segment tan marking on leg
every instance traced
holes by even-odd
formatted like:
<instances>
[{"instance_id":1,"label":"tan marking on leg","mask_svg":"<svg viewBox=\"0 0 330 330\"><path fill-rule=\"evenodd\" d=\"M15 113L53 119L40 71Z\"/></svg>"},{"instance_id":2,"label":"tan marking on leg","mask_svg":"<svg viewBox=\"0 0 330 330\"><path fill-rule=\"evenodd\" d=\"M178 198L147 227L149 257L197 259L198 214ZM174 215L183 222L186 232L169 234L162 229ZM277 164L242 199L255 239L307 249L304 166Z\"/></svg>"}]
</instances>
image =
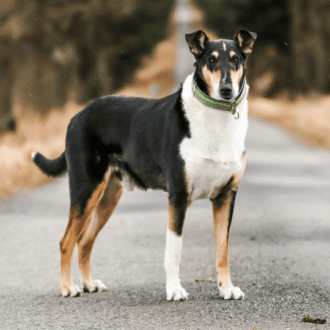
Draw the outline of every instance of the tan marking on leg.
<instances>
[{"instance_id":1,"label":"tan marking on leg","mask_svg":"<svg viewBox=\"0 0 330 330\"><path fill-rule=\"evenodd\" d=\"M176 229L175 225L176 221L176 216L175 209L171 203L170 201L169 204L169 216L168 225L168 229L175 233L176 233Z\"/></svg>"},{"instance_id":2,"label":"tan marking on leg","mask_svg":"<svg viewBox=\"0 0 330 330\"><path fill-rule=\"evenodd\" d=\"M177 231L179 230L182 231L182 228L179 229L177 226L178 215L177 214L175 208L169 200L169 216L168 225L168 229L174 233L179 236L181 236L181 233ZM185 213L189 204L190 204L188 200L187 203L185 211ZM184 222L184 219L183 220Z\"/></svg>"},{"instance_id":3,"label":"tan marking on leg","mask_svg":"<svg viewBox=\"0 0 330 330\"><path fill-rule=\"evenodd\" d=\"M69 288L73 286L72 273L72 257L76 241L74 229L74 223L79 216L80 212L78 208L71 207L70 211L69 220L67 227L63 237L60 242L61 258L61 282L60 289L63 294L70 291Z\"/></svg>"},{"instance_id":4,"label":"tan marking on leg","mask_svg":"<svg viewBox=\"0 0 330 330\"><path fill-rule=\"evenodd\" d=\"M219 82L220 84L221 76L221 71L219 70L212 72L207 68L207 65L205 65L202 69L203 76L206 83L208 87L208 90L210 95L215 92L213 86L214 84Z\"/></svg>"},{"instance_id":5,"label":"tan marking on leg","mask_svg":"<svg viewBox=\"0 0 330 330\"><path fill-rule=\"evenodd\" d=\"M104 179L97 187L88 201L86 207L85 213L87 213L91 214L95 207L102 197L107 186L110 178L110 171L108 171L105 175Z\"/></svg>"},{"instance_id":6,"label":"tan marking on leg","mask_svg":"<svg viewBox=\"0 0 330 330\"><path fill-rule=\"evenodd\" d=\"M230 288L232 285L230 274L229 260L228 255L228 232L230 209L231 197L231 193L229 193L228 196L220 208L217 207L216 202L212 200L213 211L214 227L215 242L216 250L216 267L218 275L218 282L222 289Z\"/></svg>"},{"instance_id":7,"label":"tan marking on leg","mask_svg":"<svg viewBox=\"0 0 330 330\"><path fill-rule=\"evenodd\" d=\"M218 274L218 282L222 290L231 287L232 285L230 274L229 260L228 253L228 232L230 212L233 195L234 191L237 191L239 184L244 172L246 163L246 158L245 154L242 158L243 165L241 170L239 172L235 173L230 182L230 186L226 185L223 189L223 192L225 195L223 202L219 204L216 200L212 200L213 211L214 225L214 230L216 250L216 267Z\"/></svg>"},{"instance_id":8,"label":"tan marking on leg","mask_svg":"<svg viewBox=\"0 0 330 330\"><path fill-rule=\"evenodd\" d=\"M191 195L192 191L190 191L191 187L190 186L190 182L189 177L186 171L184 169L184 180L186 188L187 194L188 194L187 199L187 207L189 207L191 203Z\"/></svg>"},{"instance_id":9,"label":"tan marking on leg","mask_svg":"<svg viewBox=\"0 0 330 330\"><path fill-rule=\"evenodd\" d=\"M89 225L91 218L92 213L95 207L102 196L108 180L109 180L109 173L107 173L103 182L96 188L88 202L82 215L78 207L71 206L68 224L64 235L60 242L61 254L61 282L60 287L62 294L69 291L69 288L73 286L72 275L72 256L74 249L76 243L80 241L83 236L86 229Z\"/></svg>"},{"instance_id":10,"label":"tan marking on leg","mask_svg":"<svg viewBox=\"0 0 330 330\"><path fill-rule=\"evenodd\" d=\"M93 246L97 236L102 229L108 221L115 209L119 201L123 191L123 187L121 185L119 180L113 175L109 181L102 197L99 201L97 205L92 214L92 218L88 225L84 231L84 234L78 244L78 253L79 265L81 276L81 280L84 287L87 287L88 284L93 282L91 274L90 264L90 260Z\"/></svg>"},{"instance_id":11,"label":"tan marking on leg","mask_svg":"<svg viewBox=\"0 0 330 330\"><path fill-rule=\"evenodd\" d=\"M237 192L238 187L244 173L246 165L246 157L245 155L241 157L241 159L243 164L241 170L234 174L233 179L233 190L236 190Z\"/></svg>"}]
</instances>

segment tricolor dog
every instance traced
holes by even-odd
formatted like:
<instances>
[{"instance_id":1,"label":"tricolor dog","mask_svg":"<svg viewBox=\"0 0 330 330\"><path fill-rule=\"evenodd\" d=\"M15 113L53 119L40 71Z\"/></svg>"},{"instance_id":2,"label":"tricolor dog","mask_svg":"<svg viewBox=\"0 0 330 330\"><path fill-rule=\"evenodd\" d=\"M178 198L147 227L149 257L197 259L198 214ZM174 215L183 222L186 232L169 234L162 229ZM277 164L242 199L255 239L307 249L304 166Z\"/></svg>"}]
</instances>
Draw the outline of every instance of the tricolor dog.
<instances>
[{"instance_id":1,"label":"tricolor dog","mask_svg":"<svg viewBox=\"0 0 330 330\"><path fill-rule=\"evenodd\" d=\"M68 171L70 191L70 212L68 224L60 243L61 257L61 280L60 289L63 296L80 296L80 290L72 281L72 254L77 243L78 254L83 290L87 292L103 291L106 287L100 280L92 280L90 266L91 251L97 236L115 210L126 184L143 189L160 189L168 193L169 218L166 241L165 263L166 277L166 294L168 300L185 300L188 295L180 283L179 270L181 256L183 223L188 206L197 199L210 199L213 207L216 254L216 265L220 295L225 299L244 299L244 293L231 282L228 257L228 236L232 218L236 193L245 168L245 140L248 124L247 84L245 63L257 36L252 32L240 30L232 40L220 39L212 42L203 31L187 34L186 40L195 59L195 72L188 77L178 91L161 99L155 99L119 96L105 96L93 102L72 118L67 130L66 149L60 157L51 161L35 151L32 155L33 160L42 171L51 176L56 176Z\"/></svg>"}]
</instances>

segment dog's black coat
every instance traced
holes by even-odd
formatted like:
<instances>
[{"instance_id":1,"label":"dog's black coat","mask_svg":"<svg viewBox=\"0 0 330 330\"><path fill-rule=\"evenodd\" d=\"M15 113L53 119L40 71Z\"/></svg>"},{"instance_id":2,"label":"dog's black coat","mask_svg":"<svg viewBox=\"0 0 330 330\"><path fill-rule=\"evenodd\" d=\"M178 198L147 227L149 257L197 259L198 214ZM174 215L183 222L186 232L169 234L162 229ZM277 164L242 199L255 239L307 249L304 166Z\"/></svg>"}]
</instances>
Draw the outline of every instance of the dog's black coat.
<instances>
[{"instance_id":1,"label":"dog's black coat","mask_svg":"<svg viewBox=\"0 0 330 330\"><path fill-rule=\"evenodd\" d=\"M181 100L182 86L178 91L162 99L150 99L122 96L107 96L94 101L72 119L68 127L66 142L66 150L56 161L50 161L38 153L34 159L35 163L48 175L58 175L68 169L70 176L70 184L71 204L79 206L82 212L94 189L103 179L105 173L109 166L115 166L118 170L118 176L128 175L135 185L143 189L160 189L170 192L170 198L181 198L186 199L188 193L182 188L185 188L183 168L183 161L179 153L178 147L185 136L190 137L189 124L184 114ZM70 167L74 167L74 171L70 171Z\"/></svg>"}]
</instances>

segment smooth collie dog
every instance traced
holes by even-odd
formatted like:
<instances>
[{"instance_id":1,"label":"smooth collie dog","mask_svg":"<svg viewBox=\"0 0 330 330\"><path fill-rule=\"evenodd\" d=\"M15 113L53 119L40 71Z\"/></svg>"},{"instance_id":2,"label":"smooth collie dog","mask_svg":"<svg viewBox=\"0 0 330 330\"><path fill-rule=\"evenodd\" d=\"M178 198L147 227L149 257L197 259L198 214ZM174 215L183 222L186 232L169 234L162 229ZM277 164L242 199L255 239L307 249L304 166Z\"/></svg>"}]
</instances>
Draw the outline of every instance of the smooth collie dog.
<instances>
[{"instance_id":1,"label":"smooth collie dog","mask_svg":"<svg viewBox=\"0 0 330 330\"><path fill-rule=\"evenodd\" d=\"M37 152L32 153L33 162L47 175L56 176L68 171L70 191L70 212L68 224L60 243L61 257L61 280L60 289L63 296L78 296L82 292L72 281L72 254L77 243L82 285L85 292L105 291L106 287L101 281L92 279L90 267L91 252L96 238L116 208L125 186L143 189L160 189L168 192L169 217L166 241L165 263L167 300L185 300L188 295L180 283L179 270L181 255L183 225L187 208L194 200L209 198L213 207L216 253L216 265L220 295L225 299L243 299L244 295L240 288L233 286L230 275L228 255L228 238L233 212L236 193L245 168L245 140L248 124L247 84L245 63L257 37L256 33L240 30L232 40L220 39L212 42L202 30L186 35L186 40L195 60L195 72L188 76L178 91L161 99L155 99L124 96L105 96L91 103L73 118L68 126L65 151L58 159L50 160Z\"/></svg>"}]
</instances>

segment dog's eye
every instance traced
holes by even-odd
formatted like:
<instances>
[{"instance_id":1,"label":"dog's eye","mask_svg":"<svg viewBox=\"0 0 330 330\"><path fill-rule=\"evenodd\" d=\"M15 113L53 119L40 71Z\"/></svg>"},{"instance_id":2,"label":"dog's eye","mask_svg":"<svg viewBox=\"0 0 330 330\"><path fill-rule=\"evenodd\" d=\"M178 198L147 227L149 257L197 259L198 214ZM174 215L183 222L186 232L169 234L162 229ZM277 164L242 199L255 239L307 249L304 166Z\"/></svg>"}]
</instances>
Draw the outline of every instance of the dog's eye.
<instances>
[{"instance_id":1,"label":"dog's eye","mask_svg":"<svg viewBox=\"0 0 330 330\"><path fill-rule=\"evenodd\" d=\"M235 54L232 58L232 59L235 64L238 60L238 58Z\"/></svg>"},{"instance_id":2,"label":"dog's eye","mask_svg":"<svg viewBox=\"0 0 330 330\"><path fill-rule=\"evenodd\" d=\"M215 63L215 58L213 57L212 56L209 60L210 63L213 64Z\"/></svg>"}]
</instances>

